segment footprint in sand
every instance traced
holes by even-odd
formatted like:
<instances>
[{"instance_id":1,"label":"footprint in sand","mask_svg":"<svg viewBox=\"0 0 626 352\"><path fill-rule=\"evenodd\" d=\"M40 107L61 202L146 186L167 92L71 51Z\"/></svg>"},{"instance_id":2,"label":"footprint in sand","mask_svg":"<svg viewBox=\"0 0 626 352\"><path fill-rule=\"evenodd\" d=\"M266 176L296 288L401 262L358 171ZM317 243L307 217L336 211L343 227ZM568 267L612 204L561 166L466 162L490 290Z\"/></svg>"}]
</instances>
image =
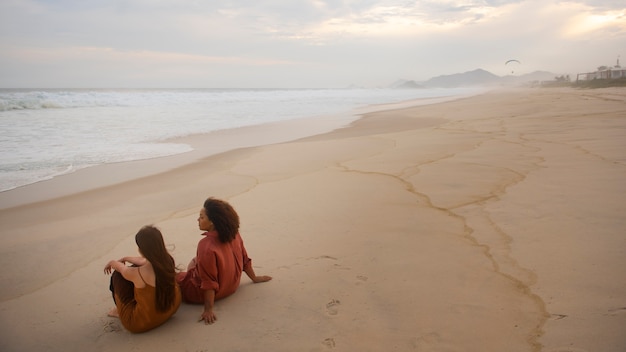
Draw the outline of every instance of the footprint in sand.
<instances>
[{"instance_id":1,"label":"footprint in sand","mask_svg":"<svg viewBox=\"0 0 626 352\"><path fill-rule=\"evenodd\" d=\"M103 328L105 332L118 332L122 331L122 329L118 322L114 321L110 321L106 323L105 324Z\"/></svg>"},{"instance_id":2,"label":"footprint in sand","mask_svg":"<svg viewBox=\"0 0 626 352\"><path fill-rule=\"evenodd\" d=\"M322 344L328 348L334 348L336 344L333 338L326 338L323 342Z\"/></svg>"},{"instance_id":3,"label":"footprint in sand","mask_svg":"<svg viewBox=\"0 0 626 352\"><path fill-rule=\"evenodd\" d=\"M340 305L340 301L335 299L332 299L331 301L326 304L326 310L329 315L333 315L333 316L338 314L338 305Z\"/></svg>"},{"instance_id":4,"label":"footprint in sand","mask_svg":"<svg viewBox=\"0 0 626 352\"><path fill-rule=\"evenodd\" d=\"M615 315L622 314L626 314L626 307L620 307L618 308L611 309L607 312L609 312L609 315Z\"/></svg>"}]
</instances>

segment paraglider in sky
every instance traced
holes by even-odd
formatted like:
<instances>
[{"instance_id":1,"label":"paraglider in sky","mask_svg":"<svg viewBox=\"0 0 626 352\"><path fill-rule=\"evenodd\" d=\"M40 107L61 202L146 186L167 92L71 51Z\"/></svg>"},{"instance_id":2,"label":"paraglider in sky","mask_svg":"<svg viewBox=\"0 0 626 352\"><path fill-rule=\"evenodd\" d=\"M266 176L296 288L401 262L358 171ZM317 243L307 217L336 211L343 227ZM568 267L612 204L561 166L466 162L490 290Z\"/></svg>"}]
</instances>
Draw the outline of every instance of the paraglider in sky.
<instances>
[{"instance_id":1,"label":"paraglider in sky","mask_svg":"<svg viewBox=\"0 0 626 352\"><path fill-rule=\"evenodd\" d=\"M505 66L509 65L513 65L513 66L521 64L521 62L515 59L511 59L513 60L509 60L505 62ZM512 70L511 72L513 75L514 71L514 70Z\"/></svg>"}]
</instances>

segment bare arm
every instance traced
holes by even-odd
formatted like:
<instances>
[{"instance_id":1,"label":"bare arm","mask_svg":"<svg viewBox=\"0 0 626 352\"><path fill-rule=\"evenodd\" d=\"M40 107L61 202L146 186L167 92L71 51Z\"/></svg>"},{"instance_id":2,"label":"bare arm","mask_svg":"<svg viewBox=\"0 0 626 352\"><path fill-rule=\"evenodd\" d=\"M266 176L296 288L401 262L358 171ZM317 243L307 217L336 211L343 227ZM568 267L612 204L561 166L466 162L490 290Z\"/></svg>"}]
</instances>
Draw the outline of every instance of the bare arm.
<instances>
[{"instance_id":1,"label":"bare arm","mask_svg":"<svg viewBox=\"0 0 626 352\"><path fill-rule=\"evenodd\" d=\"M215 290L205 290L204 293L204 310L199 321L203 321L207 324L211 324L215 322L217 318L213 312L213 308L215 299Z\"/></svg>"},{"instance_id":2,"label":"bare arm","mask_svg":"<svg viewBox=\"0 0 626 352\"><path fill-rule=\"evenodd\" d=\"M142 257L124 257L118 261L125 263L127 262L137 266L141 266L145 265L146 261L147 261L146 258Z\"/></svg>"},{"instance_id":3,"label":"bare arm","mask_svg":"<svg viewBox=\"0 0 626 352\"><path fill-rule=\"evenodd\" d=\"M257 276L252 266L249 266L249 267L245 269L245 272L250 279L255 283L260 283L269 281L273 278L271 276L261 275L262 276Z\"/></svg>"},{"instance_id":4,"label":"bare arm","mask_svg":"<svg viewBox=\"0 0 626 352\"><path fill-rule=\"evenodd\" d=\"M130 267L126 266L123 262L115 260L110 260L107 264L104 269L105 274L110 274L114 270L120 273L125 279L134 283L134 284L138 284L140 280L137 267Z\"/></svg>"}]
</instances>

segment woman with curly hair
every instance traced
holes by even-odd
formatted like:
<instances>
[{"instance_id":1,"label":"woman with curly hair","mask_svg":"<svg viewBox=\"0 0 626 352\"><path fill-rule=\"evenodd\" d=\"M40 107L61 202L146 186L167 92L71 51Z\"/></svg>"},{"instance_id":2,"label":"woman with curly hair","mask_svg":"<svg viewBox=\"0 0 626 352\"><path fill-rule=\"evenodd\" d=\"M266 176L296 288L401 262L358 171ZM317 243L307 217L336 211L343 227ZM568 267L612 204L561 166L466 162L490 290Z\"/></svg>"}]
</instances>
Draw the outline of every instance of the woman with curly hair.
<instances>
[{"instance_id":1,"label":"woman with curly hair","mask_svg":"<svg viewBox=\"0 0 626 352\"><path fill-rule=\"evenodd\" d=\"M135 238L141 257L125 257L119 260L112 260L103 268L106 274L112 273L110 287L116 307L109 312L109 316L118 317L125 328L134 333L144 332L157 327L165 322L177 311L182 299L180 289L175 280L175 263L165 246L161 232L153 226L145 226L136 234ZM130 262L131 266L125 264Z\"/></svg>"},{"instance_id":2,"label":"woman with curly hair","mask_svg":"<svg viewBox=\"0 0 626 352\"><path fill-rule=\"evenodd\" d=\"M271 276L257 276L252 267L251 260L248 256L239 232L239 216L230 204L222 200L208 197L200 211L198 221L199 229L205 232L201 235L205 236L198 242L196 257L192 259L188 266L187 271L177 274L176 279L181 288L183 299L187 303L204 304L204 310L199 320L211 325L217 319L213 311L214 301L232 295L239 286L241 276L243 271L255 284L271 280Z\"/></svg>"}]
</instances>

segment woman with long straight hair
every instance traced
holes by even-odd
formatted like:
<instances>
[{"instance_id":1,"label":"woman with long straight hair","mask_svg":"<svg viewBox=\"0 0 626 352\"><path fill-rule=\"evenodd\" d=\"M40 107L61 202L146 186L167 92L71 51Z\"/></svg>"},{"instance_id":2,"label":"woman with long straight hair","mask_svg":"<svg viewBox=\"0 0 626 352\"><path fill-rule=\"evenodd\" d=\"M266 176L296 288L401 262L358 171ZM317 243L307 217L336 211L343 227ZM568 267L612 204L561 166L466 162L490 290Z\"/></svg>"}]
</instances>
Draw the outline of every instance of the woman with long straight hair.
<instances>
[{"instance_id":1,"label":"woman with long straight hair","mask_svg":"<svg viewBox=\"0 0 626 352\"><path fill-rule=\"evenodd\" d=\"M119 260L110 260L104 268L106 274L112 274L110 287L116 307L109 312L109 316L118 317L125 328L134 333L144 332L157 327L169 319L177 310L181 302L181 292L175 280L175 261L166 249L161 232L154 226L145 226L136 234L135 238L141 257L125 257Z\"/></svg>"}]
</instances>

